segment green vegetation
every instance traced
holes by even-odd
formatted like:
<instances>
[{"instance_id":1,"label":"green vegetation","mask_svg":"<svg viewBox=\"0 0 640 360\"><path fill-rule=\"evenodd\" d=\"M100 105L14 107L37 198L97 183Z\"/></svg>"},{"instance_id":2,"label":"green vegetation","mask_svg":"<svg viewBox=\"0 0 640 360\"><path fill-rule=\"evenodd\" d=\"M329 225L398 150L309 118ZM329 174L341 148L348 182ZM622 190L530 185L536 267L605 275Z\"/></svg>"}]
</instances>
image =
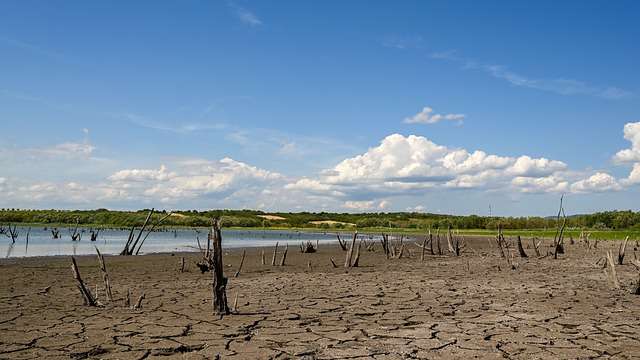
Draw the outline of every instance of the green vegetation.
<instances>
[{"instance_id":1,"label":"green vegetation","mask_svg":"<svg viewBox=\"0 0 640 360\"><path fill-rule=\"evenodd\" d=\"M494 232L500 223L507 234L514 234L542 236L553 236L556 226L556 219L552 217L511 217L459 216L423 213L364 213L360 214L342 213L311 213L307 212L293 213L267 213L251 210L217 210L201 211L191 210L189 211L176 211L165 221L163 225L189 227L208 226L212 217L223 217L225 227L294 229L351 230L355 227L362 231L378 232L383 231L390 232L423 233L428 229L445 229L449 226L464 233L481 235ZM75 224L77 220L81 225L92 226L127 227L142 224L149 210L145 209L137 211L115 211L103 209L81 211L0 209L0 224L20 223L56 225ZM581 230L587 230L599 238L619 238L628 235L633 238L638 238L640 234L640 212L626 211L609 211L585 215L575 215L567 218L567 235L577 237ZM167 211L160 211L154 215L154 221L165 215ZM327 223L311 223L327 221Z\"/></svg>"}]
</instances>

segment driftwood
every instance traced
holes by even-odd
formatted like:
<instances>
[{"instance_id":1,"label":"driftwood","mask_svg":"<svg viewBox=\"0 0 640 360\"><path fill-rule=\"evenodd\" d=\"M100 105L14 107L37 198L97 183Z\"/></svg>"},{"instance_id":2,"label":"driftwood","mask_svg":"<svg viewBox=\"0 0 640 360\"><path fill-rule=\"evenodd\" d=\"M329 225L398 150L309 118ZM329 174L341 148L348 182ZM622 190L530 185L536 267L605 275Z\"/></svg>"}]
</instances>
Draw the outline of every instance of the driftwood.
<instances>
[{"instance_id":1,"label":"driftwood","mask_svg":"<svg viewBox=\"0 0 640 360\"><path fill-rule=\"evenodd\" d=\"M338 267L335 262L333 258L330 258L331 263L333 268L337 268Z\"/></svg>"},{"instance_id":2,"label":"driftwood","mask_svg":"<svg viewBox=\"0 0 640 360\"><path fill-rule=\"evenodd\" d=\"M75 259L72 255L71 259L72 261L72 266L71 266L74 279L76 280L78 288L83 298L84 305L91 306L98 306L98 302L90 291L85 285L80 275Z\"/></svg>"},{"instance_id":3,"label":"driftwood","mask_svg":"<svg viewBox=\"0 0 640 360\"><path fill-rule=\"evenodd\" d=\"M102 255L97 247L95 247L97 254L100 269L102 273L103 280L105 289L105 293L108 301L112 301L113 299L112 293L109 276L107 270L103 255Z\"/></svg>"},{"instance_id":4,"label":"driftwood","mask_svg":"<svg viewBox=\"0 0 640 360\"><path fill-rule=\"evenodd\" d=\"M239 276L242 269L243 264L245 259L246 252L247 251L243 249L243 251L241 259L240 264L237 271L235 272L234 277L238 277Z\"/></svg>"}]
</instances>

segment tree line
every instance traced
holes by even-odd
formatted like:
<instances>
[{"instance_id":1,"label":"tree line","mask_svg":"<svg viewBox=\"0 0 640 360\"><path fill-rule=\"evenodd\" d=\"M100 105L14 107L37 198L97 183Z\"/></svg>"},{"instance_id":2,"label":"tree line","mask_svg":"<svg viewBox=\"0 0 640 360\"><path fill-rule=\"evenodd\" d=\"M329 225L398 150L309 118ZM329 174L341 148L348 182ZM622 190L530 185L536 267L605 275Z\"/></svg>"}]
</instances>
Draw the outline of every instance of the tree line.
<instances>
[{"instance_id":1,"label":"tree line","mask_svg":"<svg viewBox=\"0 0 640 360\"><path fill-rule=\"evenodd\" d=\"M267 213L255 210L210 210L204 211L188 210L186 211L174 211L170 217L165 220L164 225L192 227L208 226L211 218L222 218L226 227L271 227L294 228L379 228L432 229L452 227L458 229L488 229L493 230L500 226L504 229L552 229L556 227L556 217L504 217L471 215L461 216L426 213L403 212L383 213L364 213L294 212ZM93 225L115 227L127 227L138 225L144 221L149 209L143 209L136 211L119 211L103 209L89 210L44 210L0 209L0 223L63 224ZM567 226L571 228L579 228L603 230L610 229L640 229L640 212L626 211L608 211L567 217ZM156 211L154 216L159 218L167 214L167 210ZM324 223L312 224L312 222L329 221L334 223Z\"/></svg>"}]
</instances>

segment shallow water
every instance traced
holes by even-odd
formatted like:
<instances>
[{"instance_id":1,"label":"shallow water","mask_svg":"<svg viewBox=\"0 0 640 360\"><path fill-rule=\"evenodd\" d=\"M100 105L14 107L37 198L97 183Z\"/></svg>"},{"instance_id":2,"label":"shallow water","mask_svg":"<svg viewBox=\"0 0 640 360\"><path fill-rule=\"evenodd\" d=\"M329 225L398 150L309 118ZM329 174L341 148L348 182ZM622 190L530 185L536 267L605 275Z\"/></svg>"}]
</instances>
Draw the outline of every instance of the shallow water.
<instances>
[{"instance_id":1,"label":"shallow water","mask_svg":"<svg viewBox=\"0 0 640 360\"><path fill-rule=\"evenodd\" d=\"M10 236L0 235L0 257L18 257L95 254L95 246L104 254L120 254L129 235L129 230L117 230L113 229L101 230L96 241L90 241L90 229L81 229L82 237L80 241L72 241L69 229L60 227L60 238L52 239L51 228L39 227L30 227L28 243L26 237L29 228L17 226L18 235L15 244L11 244ZM298 247L302 241L336 241L335 233L315 232L317 233L282 230L222 230L223 248L274 246L278 242L282 245L287 243L291 246ZM207 229L171 229L162 231L152 232L145 241L140 253L198 251L197 238L202 246L206 248L207 234Z\"/></svg>"}]
</instances>

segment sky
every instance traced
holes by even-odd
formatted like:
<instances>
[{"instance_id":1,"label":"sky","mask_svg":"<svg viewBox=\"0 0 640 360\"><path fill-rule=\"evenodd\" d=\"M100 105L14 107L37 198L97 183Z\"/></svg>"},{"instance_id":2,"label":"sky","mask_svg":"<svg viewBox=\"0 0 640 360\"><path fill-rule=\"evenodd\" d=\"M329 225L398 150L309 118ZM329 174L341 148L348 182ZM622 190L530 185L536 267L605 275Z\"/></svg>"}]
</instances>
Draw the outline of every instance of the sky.
<instances>
[{"instance_id":1,"label":"sky","mask_svg":"<svg viewBox=\"0 0 640 360\"><path fill-rule=\"evenodd\" d=\"M564 193L566 212L572 214L618 209L640 210L640 46L639 2L633 1L489 1L195 1L19 1L0 1L0 208L121 209L157 208L170 209L254 208L266 211L417 212L513 216L553 215Z\"/></svg>"}]
</instances>

